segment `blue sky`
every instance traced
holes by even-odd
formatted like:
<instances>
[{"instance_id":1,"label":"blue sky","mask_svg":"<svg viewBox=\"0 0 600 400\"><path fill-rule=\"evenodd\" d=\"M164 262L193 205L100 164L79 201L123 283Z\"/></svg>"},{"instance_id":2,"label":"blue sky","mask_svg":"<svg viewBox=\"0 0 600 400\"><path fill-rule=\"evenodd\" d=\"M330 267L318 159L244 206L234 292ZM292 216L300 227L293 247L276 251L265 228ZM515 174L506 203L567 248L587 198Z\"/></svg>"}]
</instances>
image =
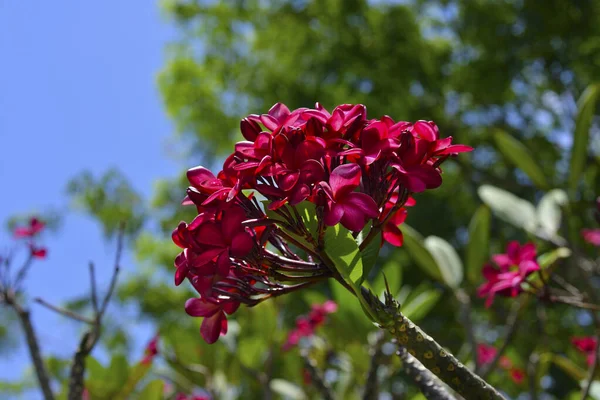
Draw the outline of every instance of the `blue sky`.
<instances>
[{"instance_id":1,"label":"blue sky","mask_svg":"<svg viewBox=\"0 0 600 400\"><path fill-rule=\"evenodd\" d=\"M52 208L67 210L69 202L65 194L66 181L85 168L99 174L113 166L119 167L145 197L151 196L153 183L157 178L174 176L181 166L166 156L165 146L173 128L163 110L155 79L165 61L165 44L175 37L173 25L164 19L156 1L40 1L0 0L0 188L0 219L2 223L11 215ZM106 285L111 272L114 248L103 241L99 227L95 222L76 212L69 212L58 234L46 238L45 243L49 249L49 260L37 263L27 281L26 290L31 297L38 296L57 305L72 296L86 293L88 287L87 264L90 259L96 262L100 285ZM44 353L70 355L77 345L80 327L33 304L34 323L38 329ZM9 355L0 356L0 380L18 377L29 363L27 353L21 347ZM6 249L11 237L4 231L0 233L0 249ZM134 271L134 264L126 257L123 264L125 273ZM152 333L147 328L141 330L141 341L146 341Z\"/></svg>"}]
</instances>

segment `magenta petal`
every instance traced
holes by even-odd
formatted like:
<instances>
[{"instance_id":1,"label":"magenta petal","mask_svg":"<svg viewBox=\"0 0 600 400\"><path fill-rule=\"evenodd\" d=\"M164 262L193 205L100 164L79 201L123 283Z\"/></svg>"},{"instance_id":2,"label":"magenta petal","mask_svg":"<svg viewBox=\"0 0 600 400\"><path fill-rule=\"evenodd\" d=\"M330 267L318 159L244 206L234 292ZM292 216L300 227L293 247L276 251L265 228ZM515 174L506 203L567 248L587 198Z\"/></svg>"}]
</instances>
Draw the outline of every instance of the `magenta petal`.
<instances>
[{"instance_id":1,"label":"magenta petal","mask_svg":"<svg viewBox=\"0 0 600 400\"><path fill-rule=\"evenodd\" d=\"M220 311L220 306L217 304L211 303L199 298L191 298L186 301L185 306L185 310L188 315L196 317L209 317Z\"/></svg>"},{"instance_id":2,"label":"magenta petal","mask_svg":"<svg viewBox=\"0 0 600 400\"><path fill-rule=\"evenodd\" d=\"M343 226L352 231L356 232L362 230L365 224L365 216L363 212L359 209L353 206L354 205L345 204L343 205L344 213L340 221Z\"/></svg>"},{"instance_id":3,"label":"magenta petal","mask_svg":"<svg viewBox=\"0 0 600 400\"><path fill-rule=\"evenodd\" d=\"M344 208L338 204L332 203L329 208L325 210L324 220L325 224L329 226L333 226L340 222L344 214Z\"/></svg>"},{"instance_id":4,"label":"magenta petal","mask_svg":"<svg viewBox=\"0 0 600 400\"><path fill-rule=\"evenodd\" d=\"M277 121L281 123L282 122L290 115L290 111L289 109L285 104L281 103L276 103L276 104L272 106L268 113L270 116L274 117Z\"/></svg>"},{"instance_id":5,"label":"magenta petal","mask_svg":"<svg viewBox=\"0 0 600 400\"><path fill-rule=\"evenodd\" d=\"M296 186L290 195L289 200L290 205L294 205L298 204L306 199L310 194L310 189L307 185L303 184Z\"/></svg>"},{"instance_id":6,"label":"magenta petal","mask_svg":"<svg viewBox=\"0 0 600 400\"><path fill-rule=\"evenodd\" d=\"M515 261L518 260L520 254L521 248L520 244L516 241L512 241L510 242L509 242L506 248L506 253L508 257L512 260L513 264L517 264L519 262Z\"/></svg>"},{"instance_id":7,"label":"magenta petal","mask_svg":"<svg viewBox=\"0 0 600 400\"><path fill-rule=\"evenodd\" d=\"M218 339L221 333L223 321L221 320L226 319L224 312L220 311L210 317L204 318L200 330L201 334L205 341L209 344L215 343Z\"/></svg>"},{"instance_id":8,"label":"magenta petal","mask_svg":"<svg viewBox=\"0 0 600 400\"><path fill-rule=\"evenodd\" d=\"M237 232L244 231L242 223L247 219L244 211L238 207L234 207L236 208L231 208L225 211L221 224L222 224L221 229L224 239L225 243L230 243Z\"/></svg>"},{"instance_id":9,"label":"magenta petal","mask_svg":"<svg viewBox=\"0 0 600 400\"><path fill-rule=\"evenodd\" d=\"M396 225L387 223L385 226L383 232L383 239L394 246L398 247L402 246L403 242L403 235L400 229Z\"/></svg>"},{"instance_id":10,"label":"magenta petal","mask_svg":"<svg viewBox=\"0 0 600 400\"><path fill-rule=\"evenodd\" d=\"M364 193L360 193L351 193L346 196L344 203L346 205L351 206L359 210L363 214L367 217L374 218L379 215L379 211L377 205L373 199L368 195Z\"/></svg>"},{"instance_id":11,"label":"magenta petal","mask_svg":"<svg viewBox=\"0 0 600 400\"><path fill-rule=\"evenodd\" d=\"M179 286L187 276L188 271L189 271L186 258L183 251L176 257L175 262L176 269L175 278L175 286Z\"/></svg>"},{"instance_id":12,"label":"magenta petal","mask_svg":"<svg viewBox=\"0 0 600 400\"><path fill-rule=\"evenodd\" d=\"M513 262L509 256L505 254L496 254L491 257L493 262L498 265L501 269L506 270L508 270L513 264Z\"/></svg>"},{"instance_id":13,"label":"magenta petal","mask_svg":"<svg viewBox=\"0 0 600 400\"><path fill-rule=\"evenodd\" d=\"M426 121L420 120L415 123L413 127L413 132L415 132L422 138L430 142L436 141L438 137L434 128L430 123Z\"/></svg>"},{"instance_id":14,"label":"magenta petal","mask_svg":"<svg viewBox=\"0 0 600 400\"><path fill-rule=\"evenodd\" d=\"M292 172L280 177L278 180L278 186L284 191L289 191L295 186L298 181L300 177L300 173L298 172Z\"/></svg>"},{"instance_id":15,"label":"magenta petal","mask_svg":"<svg viewBox=\"0 0 600 400\"><path fill-rule=\"evenodd\" d=\"M189 182L194 186L200 188L205 181L210 180L215 180L216 178L211 171L201 166L200 166L189 169L186 174Z\"/></svg>"},{"instance_id":16,"label":"magenta petal","mask_svg":"<svg viewBox=\"0 0 600 400\"><path fill-rule=\"evenodd\" d=\"M210 245L218 246L220 247L225 246L225 238L224 238L220 228L216 223L205 223L199 227L194 235L195 239L200 243Z\"/></svg>"},{"instance_id":17,"label":"magenta petal","mask_svg":"<svg viewBox=\"0 0 600 400\"><path fill-rule=\"evenodd\" d=\"M227 276L229 273L229 269L230 271L231 264L228 253L226 252L222 252L224 253L220 254L217 260L217 264L216 275L223 278Z\"/></svg>"},{"instance_id":18,"label":"magenta petal","mask_svg":"<svg viewBox=\"0 0 600 400\"><path fill-rule=\"evenodd\" d=\"M232 314L239 308L240 304L239 302L230 301L223 304L223 308L224 312L230 315Z\"/></svg>"},{"instance_id":19,"label":"magenta petal","mask_svg":"<svg viewBox=\"0 0 600 400\"><path fill-rule=\"evenodd\" d=\"M254 241L251 235L247 231L243 231L238 233L233 237L230 249L232 255L238 257L242 257L248 254L252 249L254 245Z\"/></svg>"},{"instance_id":20,"label":"magenta petal","mask_svg":"<svg viewBox=\"0 0 600 400\"><path fill-rule=\"evenodd\" d=\"M279 126L279 124L277 120L273 117L269 115L261 115L260 118L261 123L268 129L272 131L276 130Z\"/></svg>"},{"instance_id":21,"label":"magenta petal","mask_svg":"<svg viewBox=\"0 0 600 400\"><path fill-rule=\"evenodd\" d=\"M332 189L333 193L335 199L339 199L351 192L360 184L361 170L359 166L355 164L345 164L335 168L332 172L330 178L329 183Z\"/></svg>"}]
</instances>

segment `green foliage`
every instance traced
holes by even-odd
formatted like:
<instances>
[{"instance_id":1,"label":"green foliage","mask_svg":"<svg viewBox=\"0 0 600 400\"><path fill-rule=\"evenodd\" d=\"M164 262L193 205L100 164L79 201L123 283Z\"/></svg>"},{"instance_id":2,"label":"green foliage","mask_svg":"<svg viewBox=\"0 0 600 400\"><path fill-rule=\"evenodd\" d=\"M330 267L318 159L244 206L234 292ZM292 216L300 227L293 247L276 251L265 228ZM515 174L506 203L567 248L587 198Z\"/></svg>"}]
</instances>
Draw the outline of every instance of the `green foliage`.
<instances>
[{"instance_id":1,"label":"green foliage","mask_svg":"<svg viewBox=\"0 0 600 400\"><path fill-rule=\"evenodd\" d=\"M325 233L325 252L333 262L342 278L350 285L360 285L364 278L364 274L362 258L358 245L353 237L351 232L339 224L328 228Z\"/></svg>"},{"instance_id":2,"label":"green foliage","mask_svg":"<svg viewBox=\"0 0 600 400\"><path fill-rule=\"evenodd\" d=\"M124 223L126 233L133 235L140 230L147 216L141 197L135 191L122 173L115 169L111 169L98 178L88 171L80 173L77 177L71 179L67 186L67 193L72 197L74 205L94 217L102 224L104 235L108 238L114 236Z\"/></svg>"},{"instance_id":3,"label":"green foliage","mask_svg":"<svg viewBox=\"0 0 600 400\"><path fill-rule=\"evenodd\" d=\"M447 284L449 287L454 289L460 286L462 282L464 273L464 268L462 262L453 247L445 240L436 236L429 236L424 240L423 245L429 252L435 261L442 276L443 282Z\"/></svg>"},{"instance_id":4,"label":"green foliage","mask_svg":"<svg viewBox=\"0 0 600 400\"><path fill-rule=\"evenodd\" d=\"M537 187L541 189L547 189L549 185L543 172L529 153L532 153L518 140L503 131L497 131L494 135L497 148L508 160L528 175L528 176Z\"/></svg>"},{"instance_id":5,"label":"green foliage","mask_svg":"<svg viewBox=\"0 0 600 400\"><path fill-rule=\"evenodd\" d=\"M590 134L589 132L592 125L593 119L597 105L597 99L600 92L600 84L594 84L587 87L585 91L580 97L577 105L578 113L575 122L574 141L570 157L569 188L573 194L577 189L580 183L580 179L587 163L588 153L588 146Z\"/></svg>"},{"instance_id":6,"label":"green foliage","mask_svg":"<svg viewBox=\"0 0 600 400\"><path fill-rule=\"evenodd\" d=\"M491 213L489 207L481 205L474 214L469 224L469 241L466 250L466 275L470 283L477 283L481 278L481 270L488 257L490 237Z\"/></svg>"}]
</instances>

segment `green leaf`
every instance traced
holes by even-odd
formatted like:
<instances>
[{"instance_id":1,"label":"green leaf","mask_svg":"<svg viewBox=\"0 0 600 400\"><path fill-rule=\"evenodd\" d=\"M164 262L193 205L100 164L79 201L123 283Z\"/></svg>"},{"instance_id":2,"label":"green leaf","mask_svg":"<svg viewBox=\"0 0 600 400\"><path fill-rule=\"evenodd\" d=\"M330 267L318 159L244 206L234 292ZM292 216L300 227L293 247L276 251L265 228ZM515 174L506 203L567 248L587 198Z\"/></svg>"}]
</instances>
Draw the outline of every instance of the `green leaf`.
<instances>
[{"instance_id":1,"label":"green leaf","mask_svg":"<svg viewBox=\"0 0 600 400\"><path fill-rule=\"evenodd\" d=\"M460 286L463 280L464 270L463 264L455 250L448 242L441 238L436 236L428 236L424 242L424 246L430 253L433 257L441 273L443 280L449 287L454 289Z\"/></svg>"},{"instance_id":2,"label":"green leaf","mask_svg":"<svg viewBox=\"0 0 600 400\"><path fill-rule=\"evenodd\" d=\"M552 362L561 369L567 374L577 381L585 380L587 373L588 372L581 368L569 359L561 355L554 354L552 357Z\"/></svg>"},{"instance_id":3,"label":"green leaf","mask_svg":"<svg viewBox=\"0 0 600 400\"><path fill-rule=\"evenodd\" d=\"M301 387L298 386L293 383L283 379L272 379L269 384L272 391L280 395L285 399L298 400L303 400L308 399Z\"/></svg>"},{"instance_id":4,"label":"green leaf","mask_svg":"<svg viewBox=\"0 0 600 400\"><path fill-rule=\"evenodd\" d=\"M416 231L406 224L403 225L404 243L409 253L417 265L425 272L438 281L443 281L443 277L436 262L430 252L424 245L422 236Z\"/></svg>"},{"instance_id":5,"label":"green leaf","mask_svg":"<svg viewBox=\"0 0 600 400\"><path fill-rule=\"evenodd\" d=\"M347 283L353 285L359 285L363 279L363 265L360 251L350 231L340 224L327 228L325 235L325 252L334 263L338 271Z\"/></svg>"},{"instance_id":6,"label":"green leaf","mask_svg":"<svg viewBox=\"0 0 600 400\"><path fill-rule=\"evenodd\" d=\"M571 250L564 247L560 247L549 252L539 255L537 259L538 263L542 269L544 269L552 265L557 261L562 258L568 258L571 254Z\"/></svg>"},{"instance_id":7,"label":"green leaf","mask_svg":"<svg viewBox=\"0 0 600 400\"><path fill-rule=\"evenodd\" d=\"M522 228L530 232L535 232L537 225L536 211L534 206L529 202L516 196L509 192L491 185L483 185L478 188L478 193L483 202L489 206L495 215L517 227Z\"/></svg>"},{"instance_id":8,"label":"green leaf","mask_svg":"<svg viewBox=\"0 0 600 400\"><path fill-rule=\"evenodd\" d=\"M125 384L114 398L116 400L127 400L134 391L139 382L146 376L149 371L151 367L151 363L142 363L140 362L133 367L129 372L127 380Z\"/></svg>"},{"instance_id":9,"label":"green leaf","mask_svg":"<svg viewBox=\"0 0 600 400\"><path fill-rule=\"evenodd\" d=\"M543 196L537 206L537 217L539 222L540 236L544 238L552 238L556 236L561 224L561 219L562 215L561 206L567 205L568 197L566 192L560 189L553 189Z\"/></svg>"},{"instance_id":10,"label":"green leaf","mask_svg":"<svg viewBox=\"0 0 600 400\"><path fill-rule=\"evenodd\" d=\"M498 149L508 160L525 173L538 188L547 189L549 186L545 176L541 169L531 156L532 152L524 146L521 142L510 135L506 132L502 131L496 131L494 138Z\"/></svg>"},{"instance_id":11,"label":"green leaf","mask_svg":"<svg viewBox=\"0 0 600 400\"><path fill-rule=\"evenodd\" d=\"M406 303L402 305L401 309L404 315L414 321L418 321L427 315L433 308L441 296L441 291L431 289L422 292L412 299L409 294L409 299Z\"/></svg>"},{"instance_id":12,"label":"green leaf","mask_svg":"<svg viewBox=\"0 0 600 400\"><path fill-rule=\"evenodd\" d=\"M140 393L137 398L140 400L162 400L164 391L164 381L156 379L148 383L145 387Z\"/></svg>"},{"instance_id":13,"label":"green leaf","mask_svg":"<svg viewBox=\"0 0 600 400\"><path fill-rule=\"evenodd\" d=\"M363 266L363 279L369 276L372 269L375 265L378 258L379 253L381 246L382 236L380 231L372 240L362 252L361 255Z\"/></svg>"},{"instance_id":14,"label":"green leaf","mask_svg":"<svg viewBox=\"0 0 600 400\"><path fill-rule=\"evenodd\" d=\"M600 90L600 84L593 84L588 86L579 99L577 105L578 111L575 122L575 128L572 148L571 152L568 185L573 198L585 168L588 151L589 134Z\"/></svg>"},{"instance_id":15,"label":"green leaf","mask_svg":"<svg viewBox=\"0 0 600 400\"><path fill-rule=\"evenodd\" d=\"M129 366L127 360L123 354L117 354L112 357L107 373L108 386L111 392L117 392L123 388L127 381L129 376Z\"/></svg>"},{"instance_id":16,"label":"green leaf","mask_svg":"<svg viewBox=\"0 0 600 400\"><path fill-rule=\"evenodd\" d=\"M469 242L466 249L466 271L467 279L472 283L477 283L481 278L481 270L488 257L490 232L491 214L490 209L485 205L481 205L476 211L471 220L469 226Z\"/></svg>"},{"instance_id":17,"label":"green leaf","mask_svg":"<svg viewBox=\"0 0 600 400\"><path fill-rule=\"evenodd\" d=\"M398 261L391 257L381 268L375 279L372 284L372 288L375 294L380 295L385 289L385 280L387 279L388 284L393 295L395 295L400 289L402 282L402 267Z\"/></svg>"}]
</instances>

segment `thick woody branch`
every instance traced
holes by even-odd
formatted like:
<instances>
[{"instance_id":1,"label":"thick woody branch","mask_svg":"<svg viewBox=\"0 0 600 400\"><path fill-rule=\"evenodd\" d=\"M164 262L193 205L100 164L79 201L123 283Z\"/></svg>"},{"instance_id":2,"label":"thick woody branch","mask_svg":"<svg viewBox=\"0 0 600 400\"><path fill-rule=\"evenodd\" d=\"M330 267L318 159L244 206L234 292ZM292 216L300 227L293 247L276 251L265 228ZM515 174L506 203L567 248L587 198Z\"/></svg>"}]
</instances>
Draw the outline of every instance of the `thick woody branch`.
<instances>
[{"instance_id":1,"label":"thick woody branch","mask_svg":"<svg viewBox=\"0 0 600 400\"><path fill-rule=\"evenodd\" d=\"M455 397L448 392L442 382L430 371L426 368L414 357L409 353L405 347L399 347L397 354L402 361L403 369L406 374L419 389L428 400L455 400Z\"/></svg>"}]
</instances>

